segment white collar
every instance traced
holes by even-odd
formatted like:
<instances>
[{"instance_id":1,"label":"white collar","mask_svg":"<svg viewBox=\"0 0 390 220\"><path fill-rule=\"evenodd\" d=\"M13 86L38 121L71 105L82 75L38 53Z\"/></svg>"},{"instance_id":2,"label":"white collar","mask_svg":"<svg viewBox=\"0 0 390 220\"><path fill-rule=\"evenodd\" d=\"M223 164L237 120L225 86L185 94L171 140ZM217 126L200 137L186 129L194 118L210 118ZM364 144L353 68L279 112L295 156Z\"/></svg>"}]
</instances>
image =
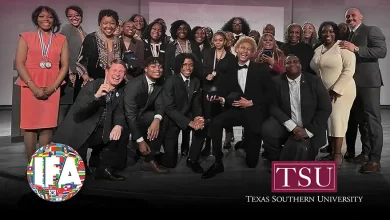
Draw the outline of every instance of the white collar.
<instances>
[{"instance_id":1,"label":"white collar","mask_svg":"<svg viewBox=\"0 0 390 220\"><path fill-rule=\"evenodd\" d=\"M149 85L156 83L150 79L149 78L146 74L145 75L147 82L148 86Z\"/></svg>"},{"instance_id":2,"label":"white collar","mask_svg":"<svg viewBox=\"0 0 390 220\"><path fill-rule=\"evenodd\" d=\"M293 80L293 79L288 78L287 74L286 76L287 78L289 83L296 82L300 82L300 81L302 74L300 74L297 78Z\"/></svg>"},{"instance_id":3,"label":"white collar","mask_svg":"<svg viewBox=\"0 0 390 220\"><path fill-rule=\"evenodd\" d=\"M190 81L190 78L186 78L181 72L180 74L184 82L187 80Z\"/></svg>"},{"instance_id":4,"label":"white collar","mask_svg":"<svg viewBox=\"0 0 390 220\"><path fill-rule=\"evenodd\" d=\"M360 24L355 27L355 28L349 30L355 32L361 25L363 23L360 23Z\"/></svg>"}]
</instances>

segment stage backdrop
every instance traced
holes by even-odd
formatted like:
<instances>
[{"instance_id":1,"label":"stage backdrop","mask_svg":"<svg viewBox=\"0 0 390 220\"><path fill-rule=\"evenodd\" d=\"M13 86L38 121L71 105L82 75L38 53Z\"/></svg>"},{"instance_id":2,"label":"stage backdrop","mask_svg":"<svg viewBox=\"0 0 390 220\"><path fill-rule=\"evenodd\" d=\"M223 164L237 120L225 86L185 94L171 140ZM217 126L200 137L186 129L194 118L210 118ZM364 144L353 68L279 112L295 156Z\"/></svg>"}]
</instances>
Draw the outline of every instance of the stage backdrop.
<instances>
[{"instance_id":1,"label":"stage backdrop","mask_svg":"<svg viewBox=\"0 0 390 220\"><path fill-rule=\"evenodd\" d=\"M273 1L265 0L176 0L112 0L103 2L90 0L81 1L77 0L16 0L12 1L0 0L1 5L0 9L2 26L0 64L1 68L0 79L0 105L12 105L12 77L18 75L13 68L13 64L19 33L36 29L31 22L31 13L38 5L48 5L56 10L63 24L68 24L64 11L67 6L75 4L83 8L84 12L83 26L87 32L95 31L98 27L98 12L102 9L109 8L117 11L121 19L126 20L134 13L141 13L149 21L159 17L164 17L169 28L171 22L177 19L186 19L192 27L199 25L212 27L214 31L219 30L228 19L235 16L243 16L249 21L251 28L261 32L264 25L268 23L274 24L276 28L276 38L282 41L285 28L292 21L301 24L307 20L313 23L318 27L324 20L330 20L338 23L344 21L344 13L347 8L355 6L360 8L364 15L364 22L369 25L378 25L387 38L388 46L390 42L390 28L388 11L390 10L390 1L382 0L375 0L374 3L363 0L330 0L326 1L310 0L277 0ZM390 56L380 61L384 84L382 89L381 100L381 105L390 105L390 83Z\"/></svg>"}]
</instances>

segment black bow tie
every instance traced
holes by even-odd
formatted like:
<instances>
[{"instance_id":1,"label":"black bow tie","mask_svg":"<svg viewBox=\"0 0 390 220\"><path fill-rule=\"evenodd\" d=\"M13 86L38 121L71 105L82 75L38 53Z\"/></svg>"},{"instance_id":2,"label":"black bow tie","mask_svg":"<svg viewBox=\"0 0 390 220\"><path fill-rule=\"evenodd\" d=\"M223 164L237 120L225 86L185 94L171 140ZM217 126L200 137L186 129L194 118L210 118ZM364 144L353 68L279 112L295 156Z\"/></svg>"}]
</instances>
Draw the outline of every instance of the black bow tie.
<instances>
[{"instance_id":1,"label":"black bow tie","mask_svg":"<svg viewBox=\"0 0 390 220\"><path fill-rule=\"evenodd\" d=\"M240 65L238 66L238 70L240 70L246 68L247 70L248 66L246 64L242 66Z\"/></svg>"}]
</instances>

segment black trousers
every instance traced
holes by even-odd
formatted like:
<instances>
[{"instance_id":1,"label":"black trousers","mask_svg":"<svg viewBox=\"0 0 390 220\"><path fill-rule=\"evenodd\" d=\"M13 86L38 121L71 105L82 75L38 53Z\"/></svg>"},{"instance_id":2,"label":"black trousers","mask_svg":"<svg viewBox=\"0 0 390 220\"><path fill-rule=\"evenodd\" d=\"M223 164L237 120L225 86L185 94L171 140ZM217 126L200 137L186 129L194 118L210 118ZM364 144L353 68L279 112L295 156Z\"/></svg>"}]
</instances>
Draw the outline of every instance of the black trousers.
<instances>
[{"instance_id":1,"label":"black trousers","mask_svg":"<svg viewBox=\"0 0 390 220\"><path fill-rule=\"evenodd\" d=\"M376 162L380 162L383 145L383 128L381 124L380 97L380 87L376 88L369 88L357 87L357 95L354 102L349 120L349 124L348 129L346 134L347 152L355 152L355 144L357 133L357 129L358 127L361 135L362 146L362 153L369 156L370 160Z\"/></svg>"},{"instance_id":2,"label":"black trousers","mask_svg":"<svg viewBox=\"0 0 390 220\"><path fill-rule=\"evenodd\" d=\"M102 142L102 134L103 128L98 128L95 132L94 131L84 144L77 150L80 155L86 164L87 158L87 152L88 148L95 150L101 151L100 154L100 161L98 165L97 169L113 168L121 170L126 168L127 158L127 146L129 139L129 130L127 129L122 130L121 136L119 140L115 141L110 141L107 143Z\"/></svg>"},{"instance_id":3,"label":"black trousers","mask_svg":"<svg viewBox=\"0 0 390 220\"><path fill-rule=\"evenodd\" d=\"M309 138L305 141L297 141L289 131L273 117L269 117L263 124L263 129L262 133L263 137L264 147L267 151L267 157L269 161L279 161L277 160L286 161L302 161L313 160L316 158L311 158L311 152L309 151L311 142Z\"/></svg>"},{"instance_id":4,"label":"black trousers","mask_svg":"<svg viewBox=\"0 0 390 220\"><path fill-rule=\"evenodd\" d=\"M249 124L245 116L246 111L244 109L232 108L225 111L211 120L210 127L209 127L212 140L213 154L218 162L222 162L223 157L222 146L223 128L230 127L239 126L243 126L245 130L244 136L245 140L244 144L246 151L246 163L248 167L252 168L256 167L259 159L259 155L261 147L262 138L261 133L254 132L248 124ZM262 125L259 123L260 129Z\"/></svg>"},{"instance_id":5,"label":"black trousers","mask_svg":"<svg viewBox=\"0 0 390 220\"><path fill-rule=\"evenodd\" d=\"M168 168L172 168L176 167L178 160L178 139L179 135L182 130L176 123L171 120L167 118L164 124L163 140L164 154L161 155L161 165ZM196 131L190 128L189 128L185 130L184 129L183 134L192 130L194 134L189 153L189 159L193 161L199 161L200 155L204 142L206 135L206 129Z\"/></svg>"},{"instance_id":6,"label":"black trousers","mask_svg":"<svg viewBox=\"0 0 390 220\"><path fill-rule=\"evenodd\" d=\"M155 159L155 157L159 152L161 148L162 145L163 133L162 127L164 122L160 120L160 131L158 136L156 139L149 141L147 138L147 131L154 119L155 113L154 111L148 111L139 117L140 121L140 127L141 131L143 134L144 141L149 145L151 152L151 153L144 158L144 162L149 162ZM136 157L140 157L141 155L138 149L138 144L134 138L132 144L134 144L136 149Z\"/></svg>"}]
</instances>

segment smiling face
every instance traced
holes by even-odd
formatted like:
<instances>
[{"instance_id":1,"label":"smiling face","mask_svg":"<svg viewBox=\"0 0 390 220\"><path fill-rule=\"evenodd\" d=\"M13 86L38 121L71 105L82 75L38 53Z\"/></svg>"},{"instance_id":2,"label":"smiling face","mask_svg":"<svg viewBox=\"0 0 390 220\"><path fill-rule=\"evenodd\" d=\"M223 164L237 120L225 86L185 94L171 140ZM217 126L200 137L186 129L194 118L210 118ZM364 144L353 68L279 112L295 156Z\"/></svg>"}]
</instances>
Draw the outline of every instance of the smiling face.
<instances>
[{"instance_id":1,"label":"smiling face","mask_svg":"<svg viewBox=\"0 0 390 220\"><path fill-rule=\"evenodd\" d=\"M314 31L315 31L313 25L311 24L305 24L303 27L304 38L306 39L310 39Z\"/></svg>"},{"instance_id":2,"label":"smiling face","mask_svg":"<svg viewBox=\"0 0 390 220\"><path fill-rule=\"evenodd\" d=\"M135 28L138 30L142 30L144 27L145 26L144 21L142 16L137 15L137 17L136 15L133 21L135 24Z\"/></svg>"},{"instance_id":3,"label":"smiling face","mask_svg":"<svg viewBox=\"0 0 390 220\"><path fill-rule=\"evenodd\" d=\"M321 38L325 45L329 45L335 42L335 33L333 27L330 25L326 25L322 28L321 33Z\"/></svg>"},{"instance_id":4,"label":"smiling face","mask_svg":"<svg viewBox=\"0 0 390 220\"><path fill-rule=\"evenodd\" d=\"M244 63L245 63L252 57L254 50L254 49L251 44L247 42L242 42L236 50L237 55L238 59L239 62L243 64Z\"/></svg>"},{"instance_id":5,"label":"smiling face","mask_svg":"<svg viewBox=\"0 0 390 220\"><path fill-rule=\"evenodd\" d=\"M116 24L116 20L112 17L104 16L101 21L100 24L100 28L103 33L108 37L111 37L113 35L117 25Z\"/></svg>"},{"instance_id":6,"label":"smiling face","mask_svg":"<svg viewBox=\"0 0 390 220\"><path fill-rule=\"evenodd\" d=\"M240 34L242 31L242 21L239 19L234 19L233 23L232 24L232 29L235 34Z\"/></svg>"},{"instance_id":7,"label":"smiling face","mask_svg":"<svg viewBox=\"0 0 390 220\"><path fill-rule=\"evenodd\" d=\"M160 23L155 23L152 27L150 32L150 36L152 40L152 41L157 42L159 42L162 34L162 24Z\"/></svg>"},{"instance_id":8,"label":"smiling face","mask_svg":"<svg viewBox=\"0 0 390 220\"><path fill-rule=\"evenodd\" d=\"M38 26L41 30L45 31L49 31L52 28L54 20L53 16L48 11L44 10L42 10L40 14L38 16L37 20Z\"/></svg>"},{"instance_id":9,"label":"smiling face","mask_svg":"<svg viewBox=\"0 0 390 220\"><path fill-rule=\"evenodd\" d=\"M291 78L296 78L301 72L301 66L299 58L295 56L288 56L285 61L286 72L288 76L291 76Z\"/></svg>"},{"instance_id":10,"label":"smiling face","mask_svg":"<svg viewBox=\"0 0 390 220\"><path fill-rule=\"evenodd\" d=\"M181 68L181 73L185 76L183 77L189 78L191 75L194 69L194 63L192 59L188 58L186 58L183 63L182 67Z\"/></svg>"},{"instance_id":11,"label":"smiling face","mask_svg":"<svg viewBox=\"0 0 390 220\"><path fill-rule=\"evenodd\" d=\"M363 16L358 9L351 9L347 10L347 11L345 15L346 21L346 22L351 29L355 28L362 23Z\"/></svg>"},{"instance_id":12,"label":"smiling face","mask_svg":"<svg viewBox=\"0 0 390 220\"><path fill-rule=\"evenodd\" d=\"M156 62L148 65L145 69L145 73L149 79L154 80L154 81L158 79L162 76L163 71L163 67L160 63Z\"/></svg>"},{"instance_id":13,"label":"smiling face","mask_svg":"<svg viewBox=\"0 0 390 220\"><path fill-rule=\"evenodd\" d=\"M123 35L128 37L131 38L135 35L136 32L135 25L133 22L129 21L123 24Z\"/></svg>"},{"instance_id":14,"label":"smiling face","mask_svg":"<svg viewBox=\"0 0 390 220\"><path fill-rule=\"evenodd\" d=\"M301 35L301 27L297 25L296 25L289 27L288 35L289 43L291 44L295 44L299 43Z\"/></svg>"},{"instance_id":15,"label":"smiling face","mask_svg":"<svg viewBox=\"0 0 390 220\"><path fill-rule=\"evenodd\" d=\"M273 38L270 34L266 34L263 38L262 41L263 49L269 50L274 48L274 46L275 42Z\"/></svg>"},{"instance_id":16,"label":"smiling face","mask_svg":"<svg viewBox=\"0 0 390 220\"><path fill-rule=\"evenodd\" d=\"M76 27L77 27L81 24L82 20L81 16L77 11L70 9L67 12L67 17L70 24Z\"/></svg>"},{"instance_id":17,"label":"smiling face","mask_svg":"<svg viewBox=\"0 0 390 220\"><path fill-rule=\"evenodd\" d=\"M188 29L186 25L184 24L182 24L182 26L181 24L177 30L176 34L179 39L183 39L183 40L187 38L188 33Z\"/></svg>"},{"instance_id":18,"label":"smiling face","mask_svg":"<svg viewBox=\"0 0 390 220\"><path fill-rule=\"evenodd\" d=\"M206 37L206 35L203 29L202 28L198 28L195 33L195 39L198 44L202 44L204 41Z\"/></svg>"},{"instance_id":19,"label":"smiling face","mask_svg":"<svg viewBox=\"0 0 390 220\"><path fill-rule=\"evenodd\" d=\"M123 80L126 72L126 68L121 64L113 63L109 69L106 69L106 82L111 86L115 87L119 85Z\"/></svg>"}]
</instances>

